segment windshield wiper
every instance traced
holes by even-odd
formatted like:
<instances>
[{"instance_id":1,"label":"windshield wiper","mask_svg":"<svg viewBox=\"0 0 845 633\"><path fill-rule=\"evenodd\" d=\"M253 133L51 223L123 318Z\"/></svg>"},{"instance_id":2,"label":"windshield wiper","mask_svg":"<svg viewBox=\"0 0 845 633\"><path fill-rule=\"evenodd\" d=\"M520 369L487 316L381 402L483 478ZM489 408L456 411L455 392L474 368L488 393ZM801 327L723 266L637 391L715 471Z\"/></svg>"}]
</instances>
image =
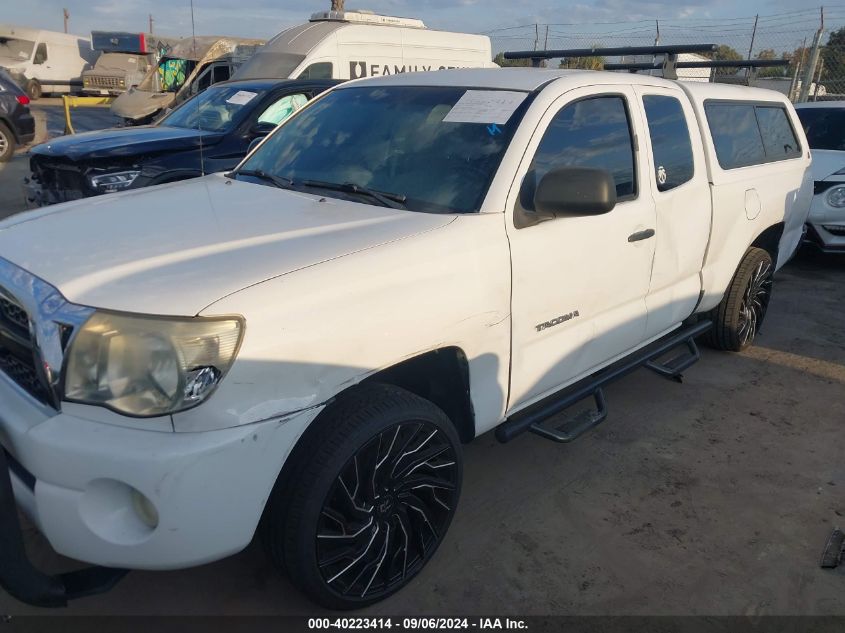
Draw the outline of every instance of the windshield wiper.
<instances>
[{"instance_id":1,"label":"windshield wiper","mask_svg":"<svg viewBox=\"0 0 845 633\"><path fill-rule=\"evenodd\" d=\"M313 180L305 180L298 184L305 187L320 188L330 190L362 195L370 198L387 207L397 209L405 209L406 196L401 194L378 191L353 183L336 183Z\"/></svg>"},{"instance_id":2,"label":"windshield wiper","mask_svg":"<svg viewBox=\"0 0 845 633\"><path fill-rule=\"evenodd\" d=\"M235 177L239 175L252 176L271 183L280 188L287 189L292 188L295 182L291 179L275 175L259 169L257 170L241 170L232 172L226 176Z\"/></svg>"}]
</instances>

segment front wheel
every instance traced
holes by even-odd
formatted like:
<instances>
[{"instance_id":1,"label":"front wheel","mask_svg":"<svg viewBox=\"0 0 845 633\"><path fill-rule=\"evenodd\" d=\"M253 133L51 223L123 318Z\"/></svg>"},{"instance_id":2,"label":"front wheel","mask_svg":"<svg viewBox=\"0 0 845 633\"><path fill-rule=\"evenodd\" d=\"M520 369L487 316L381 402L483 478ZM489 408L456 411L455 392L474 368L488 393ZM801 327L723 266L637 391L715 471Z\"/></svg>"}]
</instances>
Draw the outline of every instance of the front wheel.
<instances>
[{"instance_id":1,"label":"front wheel","mask_svg":"<svg viewBox=\"0 0 845 633\"><path fill-rule=\"evenodd\" d=\"M767 251L751 246L741 262L721 302L711 313L713 327L706 336L706 342L715 348L730 351L739 351L751 345L756 337L766 313L771 296L774 268L771 257Z\"/></svg>"},{"instance_id":2,"label":"front wheel","mask_svg":"<svg viewBox=\"0 0 845 633\"><path fill-rule=\"evenodd\" d=\"M460 441L450 419L434 404L400 388L387 385L367 385L340 397L318 420L294 455L290 476L273 492L263 534L274 563L285 566L291 581L315 602L332 609L360 608L391 595L417 575L441 543L454 515L462 481L462 459Z\"/></svg>"},{"instance_id":3,"label":"front wheel","mask_svg":"<svg viewBox=\"0 0 845 633\"><path fill-rule=\"evenodd\" d=\"M42 88L40 82L34 79L30 79L25 86L25 91L29 98L33 101L38 100L42 95Z\"/></svg>"}]
</instances>

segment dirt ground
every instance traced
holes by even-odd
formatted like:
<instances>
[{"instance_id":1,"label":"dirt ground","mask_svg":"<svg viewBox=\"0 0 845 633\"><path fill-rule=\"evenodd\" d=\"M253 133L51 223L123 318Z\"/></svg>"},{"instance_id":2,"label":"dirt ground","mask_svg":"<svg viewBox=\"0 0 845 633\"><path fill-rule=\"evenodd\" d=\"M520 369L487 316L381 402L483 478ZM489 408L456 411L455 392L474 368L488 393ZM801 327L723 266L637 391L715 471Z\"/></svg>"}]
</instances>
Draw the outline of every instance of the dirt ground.
<instances>
[{"instance_id":1,"label":"dirt ground","mask_svg":"<svg viewBox=\"0 0 845 633\"><path fill-rule=\"evenodd\" d=\"M557 445L528 434L502 446L488 433L465 447L465 479L461 502L452 527L435 558L412 584L383 603L367 609L365 614L774 615L845 615L845 567L822 571L818 562L831 530L845 521L845 259L802 254L780 272L763 333L756 346L741 355L704 350L702 360L686 372L684 385L670 382L642 369L607 389L609 421L571 445ZM178 572L133 572L109 594L79 600L65 612L71 614L317 614L317 610L265 561L255 542L244 553L214 564ZM46 570L66 569L70 563L57 557L36 532L27 532L32 557ZM20 604L0 592L0 614L44 613ZM6 193L17 168L14 162L0 173L0 192Z\"/></svg>"}]
</instances>

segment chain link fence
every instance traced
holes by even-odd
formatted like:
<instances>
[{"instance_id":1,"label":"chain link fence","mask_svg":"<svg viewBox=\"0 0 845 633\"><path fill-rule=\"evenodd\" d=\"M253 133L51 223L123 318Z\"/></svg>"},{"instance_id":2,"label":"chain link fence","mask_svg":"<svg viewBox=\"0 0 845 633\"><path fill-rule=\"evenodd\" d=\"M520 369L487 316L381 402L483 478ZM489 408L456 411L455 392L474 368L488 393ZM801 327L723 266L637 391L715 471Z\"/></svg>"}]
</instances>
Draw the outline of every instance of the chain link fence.
<instances>
[{"instance_id":1,"label":"chain link fence","mask_svg":"<svg viewBox=\"0 0 845 633\"><path fill-rule=\"evenodd\" d=\"M755 71L745 68L691 69L679 70L679 79L743 83L778 90L794 101L845 99L845 4L743 18L719 19L686 19L580 24L553 23L522 25L488 31L499 65L529 65L528 59L510 62L500 56L503 51L579 48L684 44L717 44L717 51L707 56L720 60L775 59L788 61L784 66L760 68ZM596 57L554 60L545 63L565 68L601 69L604 63L652 60ZM696 57L682 56L678 61L695 61Z\"/></svg>"}]
</instances>

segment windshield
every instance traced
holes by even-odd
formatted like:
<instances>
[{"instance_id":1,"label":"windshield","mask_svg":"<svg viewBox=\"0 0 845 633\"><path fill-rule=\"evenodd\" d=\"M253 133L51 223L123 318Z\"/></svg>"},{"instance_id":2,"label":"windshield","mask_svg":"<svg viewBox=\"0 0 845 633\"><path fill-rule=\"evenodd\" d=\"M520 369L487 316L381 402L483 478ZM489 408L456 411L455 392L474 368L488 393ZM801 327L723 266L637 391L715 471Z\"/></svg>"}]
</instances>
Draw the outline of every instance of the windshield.
<instances>
[{"instance_id":1,"label":"windshield","mask_svg":"<svg viewBox=\"0 0 845 633\"><path fill-rule=\"evenodd\" d=\"M826 150L845 150L845 108L798 108L797 112L807 137L811 149Z\"/></svg>"},{"instance_id":2,"label":"windshield","mask_svg":"<svg viewBox=\"0 0 845 633\"><path fill-rule=\"evenodd\" d=\"M330 92L279 127L241 167L239 171L261 172L290 181L293 188L311 182L350 184L403 197L403 207L414 211L463 213L478 211L511 137L527 106L527 93L509 93L452 87L351 87ZM483 120L484 110L467 108L463 99L461 108L453 108L465 93L475 95L515 95L516 103L500 125ZM345 197L349 192L321 190L321 194Z\"/></svg>"},{"instance_id":3,"label":"windshield","mask_svg":"<svg viewBox=\"0 0 845 633\"><path fill-rule=\"evenodd\" d=\"M147 58L143 55L107 52L100 54L94 66L94 70L99 71L107 71L111 70L118 71L146 71L147 67Z\"/></svg>"},{"instance_id":4,"label":"windshield","mask_svg":"<svg viewBox=\"0 0 845 633\"><path fill-rule=\"evenodd\" d=\"M0 37L0 57L17 61L25 61L30 59L34 46L34 42L26 40L13 38L4 38Z\"/></svg>"},{"instance_id":5,"label":"windshield","mask_svg":"<svg viewBox=\"0 0 845 633\"><path fill-rule=\"evenodd\" d=\"M270 50L260 49L245 62L238 70L236 78L241 79L272 78L289 78L293 72L305 59L305 55L274 52Z\"/></svg>"},{"instance_id":6,"label":"windshield","mask_svg":"<svg viewBox=\"0 0 845 633\"><path fill-rule=\"evenodd\" d=\"M162 119L158 125L218 132L225 131L238 124L251 108L245 106L252 104L264 94L264 90L244 90L236 87L222 86L215 86L208 89L185 102Z\"/></svg>"}]
</instances>

